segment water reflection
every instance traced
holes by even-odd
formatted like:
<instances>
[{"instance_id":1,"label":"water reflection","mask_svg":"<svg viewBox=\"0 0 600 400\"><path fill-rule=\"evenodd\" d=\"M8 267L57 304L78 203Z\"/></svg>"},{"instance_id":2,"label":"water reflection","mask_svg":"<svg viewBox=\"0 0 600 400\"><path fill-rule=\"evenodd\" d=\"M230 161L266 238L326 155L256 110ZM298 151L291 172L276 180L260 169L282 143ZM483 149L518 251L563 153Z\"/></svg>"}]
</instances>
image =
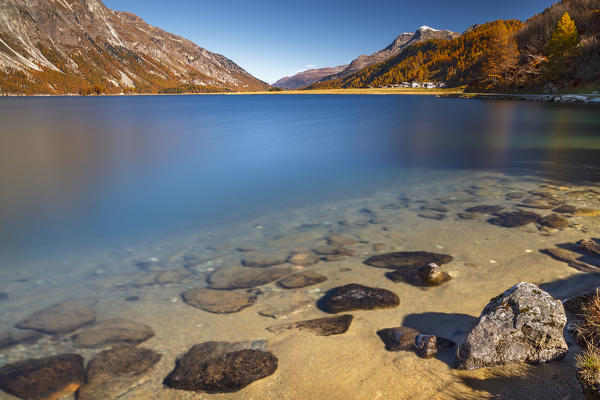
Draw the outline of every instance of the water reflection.
<instances>
[{"instance_id":1,"label":"water reflection","mask_svg":"<svg viewBox=\"0 0 600 400\"><path fill-rule=\"evenodd\" d=\"M365 96L196 96L192 97L34 98L0 99L0 239L3 252L28 252L34 247L46 244L60 247L61 251L85 242L97 244L187 226L204 226L256 215L268 211L367 193L373 185L382 185L388 180L396 185L412 185L415 171L439 174L459 168L500 170L510 173L537 173L557 179L596 179L600 144L600 121L596 107L527 103L468 101L427 97Z\"/></svg>"}]
</instances>

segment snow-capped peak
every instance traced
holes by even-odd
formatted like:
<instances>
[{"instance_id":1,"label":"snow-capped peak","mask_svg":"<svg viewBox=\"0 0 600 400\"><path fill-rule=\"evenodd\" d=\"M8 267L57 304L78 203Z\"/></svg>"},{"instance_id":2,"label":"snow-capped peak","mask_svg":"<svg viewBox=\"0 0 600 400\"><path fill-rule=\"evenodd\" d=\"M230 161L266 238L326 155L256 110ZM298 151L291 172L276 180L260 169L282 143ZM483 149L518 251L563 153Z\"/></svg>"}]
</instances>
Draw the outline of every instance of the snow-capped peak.
<instances>
[{"instance_id":1,"label":"snow-capped peak","mask_svg":"<svg viewBox=\"0 0 600 400\"><path fill-rule=\"evenodd\" d=\"M423 25L425 26L421 26L418 30L420 31L424 31L428 30L433 31L439 31L439 30Z\"/></svg>"}]
</instances>

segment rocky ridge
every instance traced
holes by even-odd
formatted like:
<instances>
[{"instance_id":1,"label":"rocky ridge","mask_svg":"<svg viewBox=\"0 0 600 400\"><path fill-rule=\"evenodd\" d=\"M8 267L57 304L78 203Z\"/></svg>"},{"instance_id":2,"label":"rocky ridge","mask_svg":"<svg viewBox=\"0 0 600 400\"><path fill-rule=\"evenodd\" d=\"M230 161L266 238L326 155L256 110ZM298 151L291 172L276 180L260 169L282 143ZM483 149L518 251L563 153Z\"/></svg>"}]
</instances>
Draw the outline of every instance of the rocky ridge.
<instances>
[{"instance_id":1,"label":"rocky ridge","mask_svg":"<svg viewBox=\"0 0 600 400\"><path fill-rule=\"evenodd\" d=\"M253 77L228 58L209 51L184 38L172 34L150 25L132 13L110 10L99 0L0 0L0 93L47 93L51 94L74 93L83 88L91 86L106 93L176 91L184 89L198 91L205 89L226 91L267 89L269 85Z\"/></svg>"}]
</instances>

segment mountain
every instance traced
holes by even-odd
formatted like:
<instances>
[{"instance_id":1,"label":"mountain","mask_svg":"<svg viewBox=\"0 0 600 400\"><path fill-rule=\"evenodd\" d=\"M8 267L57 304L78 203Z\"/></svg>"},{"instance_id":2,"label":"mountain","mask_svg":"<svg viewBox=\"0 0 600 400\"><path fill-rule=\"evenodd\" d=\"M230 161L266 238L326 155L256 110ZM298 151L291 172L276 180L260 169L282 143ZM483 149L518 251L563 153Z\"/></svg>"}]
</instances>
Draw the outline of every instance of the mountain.
<instances>
[{"instance_id":1,"label":"mountain","mask_svg":"<svg viewBox=\"0 0 600 400\"><path fill-rule=\"evenodd\" d=\"M326 77L332 75L342 72L348 65L343 65L341 66L306 70L292 76L288 76L281 79L274 83L273 86L283 89L295 89L307 86L316 82L317 82Z\"/></svg>"},{"instance_id":2,"label":"mountain","mask_svg":"<svg viewBox=\"0 0 600 400\"><path fill-rule=\"evenodd\" d=\"M117 93L126 92L149 93L201 92L210 91L247 91L268 89L269 85L252 76L228 58L211 52L185 39L150 25L134 14L110 10L99 0L0 0L0 93L46 93L50 94L81 93Z\"/></svg>"},{"instance_id":3,"label":"mountain","mask_svg":"<svg viewBox=\"0 0 600 400\"><path fill-rule=\"evenodd\" d=\"M516 20L500 20L472 26L459 36L450 39L430 38L406 44L396 55L384 61L372 64L346 76L340 74L332 79L325 79L306 88L310 89L357 88L386 86L414 81L419 82L430 81L446 83L449 87L466 86L466 91L521 92L550 92L560 90L580 90L590 93L600 88L600 0L562 0L524 22ZM579 41L570 51L557 55L549 52L548 44L559 21L566 12L573 19Z\"/></svg>"},{"instance_id":4,"label":"mountain","mask_svg":"<svg viewBox=\"0 0 600 400\"><path fill-rule=\"evenodd\" d=\"M451 31L434 29L427 26L422 26L413 33L404 33L400 35L389 45L385 48L370 55L362 55L352 61L344 70L339 73L330 75L322 80L332 80L346 77L361 70L366 67L386 60L400 53L405 48L413 44L433 39L451 39L459 36L459 34Z\"/></svg>"}]
</instances>

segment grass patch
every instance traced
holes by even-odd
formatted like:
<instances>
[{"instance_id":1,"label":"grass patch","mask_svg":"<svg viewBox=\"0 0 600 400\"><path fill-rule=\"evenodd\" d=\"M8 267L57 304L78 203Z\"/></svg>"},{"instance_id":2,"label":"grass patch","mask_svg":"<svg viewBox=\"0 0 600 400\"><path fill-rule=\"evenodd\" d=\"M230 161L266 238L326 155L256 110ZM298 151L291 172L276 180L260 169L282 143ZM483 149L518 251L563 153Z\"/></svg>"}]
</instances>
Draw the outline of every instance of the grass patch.
<instances>
[{"instance_id":1,"label":"grass patch","mask_svg":"<svg viewBox=\"0 0 600 400\"><path fill-rule=\"evenodd\" d=\"M600 346L600 292L598 288L595 294L587 301L583 302L581 309L581 322L578 326L579 333L590 348Z\"/></svg>"},{"instance_id":2,"label":"grass patch","mask_svg":"<svg viewBox=\"0 0 600 400\"><path fill-rule=\"evenodd\" d=\"M589 347L584 353L579 354L575 357L575 361L579 376L583 383L589 386L595 385L600 375L600 353L597 349Z\"/></svg>"}]
</instances>

